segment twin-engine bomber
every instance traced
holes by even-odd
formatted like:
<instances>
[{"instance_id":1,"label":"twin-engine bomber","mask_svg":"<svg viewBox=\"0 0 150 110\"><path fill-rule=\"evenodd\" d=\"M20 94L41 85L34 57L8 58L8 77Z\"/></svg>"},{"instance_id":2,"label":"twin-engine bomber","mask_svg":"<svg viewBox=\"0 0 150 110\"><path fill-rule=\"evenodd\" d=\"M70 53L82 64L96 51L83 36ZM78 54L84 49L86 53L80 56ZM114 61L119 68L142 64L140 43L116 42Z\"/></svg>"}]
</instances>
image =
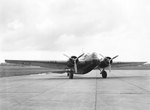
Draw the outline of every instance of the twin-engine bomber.
<instances>
[{"instance_id":1,"label":"twin-engine bomber","mask_svg":"<svg viewBox=\"0 0 150 110\"><path fill-rule=\"evenodd\" d=\"M111 70L111 66L117 67L129 66L136 66L144 64L146 62L113 62L114 59L118 57L118 55L115 56L111 58L112 57L106 57L100 54L99 55L103 57L100 59L99 60L98 55L94 52L90 54L84 54L84 53L77 57L78 56L72 56L70 57L64 54L69 59L66 61L41 61L23 60L5 60L6 63L11 63L25 65L30 65L43 67L55 69L61 69L61 71L57 72L57 71L54 73L63 73L67 72L67 76L69 76L69 79L73 79L74 74L85 74L93 70L94 69L99 69L102 76L102 78L107 78L107 72L105 70L108 66L110 72Z\"/></svg>"}]
</instances>

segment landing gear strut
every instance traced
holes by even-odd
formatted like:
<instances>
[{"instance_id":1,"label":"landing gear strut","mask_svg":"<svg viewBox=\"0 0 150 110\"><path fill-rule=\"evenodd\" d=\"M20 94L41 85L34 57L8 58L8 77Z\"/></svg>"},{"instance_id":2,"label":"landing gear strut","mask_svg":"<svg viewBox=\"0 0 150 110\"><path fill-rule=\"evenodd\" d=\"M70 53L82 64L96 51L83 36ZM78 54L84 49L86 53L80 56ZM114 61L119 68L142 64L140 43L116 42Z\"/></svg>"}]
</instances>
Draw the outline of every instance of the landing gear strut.
<instances>
[{"instance_id":1,"label":"landing gear strut","mask_svg":"<svg viewBox=\"0 0 150 110\"><path fill-rule=\"evenodd\" d=\"M102 70L100 74L102 74L102 78L107 78L107 72L104 70Z\"/></svg>"},{"instance_id":2,"label":"landing gear strut","mask_svg":"<svg viewBox=\"0 0 150 110\"><path fill-rule=\"evenodd\" d=\"M70 69L66 69L67 75L69 78L69 79L73 79L74 71Z\"/></svg>"},{"instance_id":3,"label":"landing gear strut","mask_svg":"<svg viewBox=\"0 0 150 110\"><path fill-rule=\"evenodd\" d=\"M69 73L69 79L73 79L73 72L69 72L68 75Z\"/></svg>"}]
</instances>

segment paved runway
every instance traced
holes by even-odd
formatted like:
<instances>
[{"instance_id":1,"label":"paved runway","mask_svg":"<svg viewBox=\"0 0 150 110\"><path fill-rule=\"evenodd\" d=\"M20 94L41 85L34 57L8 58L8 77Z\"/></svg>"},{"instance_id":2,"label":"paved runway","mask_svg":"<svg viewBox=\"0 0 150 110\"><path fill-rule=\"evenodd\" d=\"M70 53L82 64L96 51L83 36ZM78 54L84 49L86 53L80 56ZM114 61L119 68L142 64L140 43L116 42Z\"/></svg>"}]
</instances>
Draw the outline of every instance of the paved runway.
<instances>
[{"instance_id":1,"label":"paved runway","mask_svg":"<svg viewBox=\"0 0 150 110\"><path fill-rule=\"evenodd\" d=\"M67 78L66 74L54 74L34 75L22 76L6 77L0 78L0 110L150 110L150 70L112 70L107 79L102 79L98 71L93 71L88 74L84 75L75 75L73 81Z\"/></svg>"}]
</instances>

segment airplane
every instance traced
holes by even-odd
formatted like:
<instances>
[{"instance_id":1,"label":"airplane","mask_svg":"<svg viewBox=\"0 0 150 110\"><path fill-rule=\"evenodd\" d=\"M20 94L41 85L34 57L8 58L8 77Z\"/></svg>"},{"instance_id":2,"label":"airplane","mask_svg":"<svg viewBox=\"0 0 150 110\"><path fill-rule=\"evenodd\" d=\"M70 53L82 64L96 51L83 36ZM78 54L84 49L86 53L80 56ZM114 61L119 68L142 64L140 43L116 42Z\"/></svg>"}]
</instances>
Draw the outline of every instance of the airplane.
<instances>
[{"instance_id":1,"label":"airplane","mask_svg":"<svg viewBox=\"0 0 150 110\"><path fill-rule=\"evenodd\" d=\"M113 57L112 58L107 56L103 56L102 54L98 54L103 57L100 60L98 57L97 53L94 52L90 54L84 54L84 53L78 56L73 56L69 57L68 55L64 54L68 59L67 61L43 61L25 60L5 60L6 63L11 63L15 64L28 65L44 67L49 68L56 69L60 69L63 71L57 71L54 73L63 73L67 72L67 76L69 76L69 79L73 79L75 73L76 74L85 74L95 69L99 69L102 76L102 78L107 78L107 73L105 69L108 68L109 68L109 71L111 71L111 66L119 67L120 66L136 66L141 65L147 62L113 62L114 59L118 57L118 55L117 55Z\"/></svg>"}]
</instances>

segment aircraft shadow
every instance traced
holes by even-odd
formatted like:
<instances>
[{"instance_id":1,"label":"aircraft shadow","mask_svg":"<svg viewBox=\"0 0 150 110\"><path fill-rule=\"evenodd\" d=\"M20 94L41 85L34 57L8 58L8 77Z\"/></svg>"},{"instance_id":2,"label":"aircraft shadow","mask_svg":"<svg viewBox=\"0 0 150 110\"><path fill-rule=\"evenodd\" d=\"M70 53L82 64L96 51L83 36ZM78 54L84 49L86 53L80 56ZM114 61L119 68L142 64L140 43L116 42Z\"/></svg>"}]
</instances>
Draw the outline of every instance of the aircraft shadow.
<instances>
[{"instance_id":1,"label":"aircraft shadow","mask_svg":"<svg viewBox=\"0 0 150 110\"><path fill-rule=\"evenodd\" d=\"M108 79L134 79L137 78L135 79L140 78L146 78L148 76L112 76L107 78Z\"/></svg>"},{"instance_id":2,"label":"aircraft shadow","mask_svg":"<svg viewBox=\"0 0 150 110\"><path fill-rule=\"evenodd\" d=\"M57 77L53 78L47 77L49 78L39 78L35 80L77 80L84 79L82 80L87 79L100 79L97 77L75 77L72 79L67 78L69 77Z\"/></svg>"},{"instance_id":3,"label":"aircraft shadow","mask_svg":"<svg viewBox=\"0 0 150 110\"><path fill-rule=\"evenodd\" d=\"M144 78L148 78L145 76L114 76L108 77L105 79L104 79L101 77L96 76L98 77L89 77L85 76L87 77L81 76L83 77L78 76L74 76L74 78L72 80L87 80L85 79L92 80L98 79L103 80L108 80L121 79L133 79ZM66 77L64 76L58 76L54 77L42 78L35 79L38 80L70 80L66 75Z\"/></svg>"}]
</instances>

